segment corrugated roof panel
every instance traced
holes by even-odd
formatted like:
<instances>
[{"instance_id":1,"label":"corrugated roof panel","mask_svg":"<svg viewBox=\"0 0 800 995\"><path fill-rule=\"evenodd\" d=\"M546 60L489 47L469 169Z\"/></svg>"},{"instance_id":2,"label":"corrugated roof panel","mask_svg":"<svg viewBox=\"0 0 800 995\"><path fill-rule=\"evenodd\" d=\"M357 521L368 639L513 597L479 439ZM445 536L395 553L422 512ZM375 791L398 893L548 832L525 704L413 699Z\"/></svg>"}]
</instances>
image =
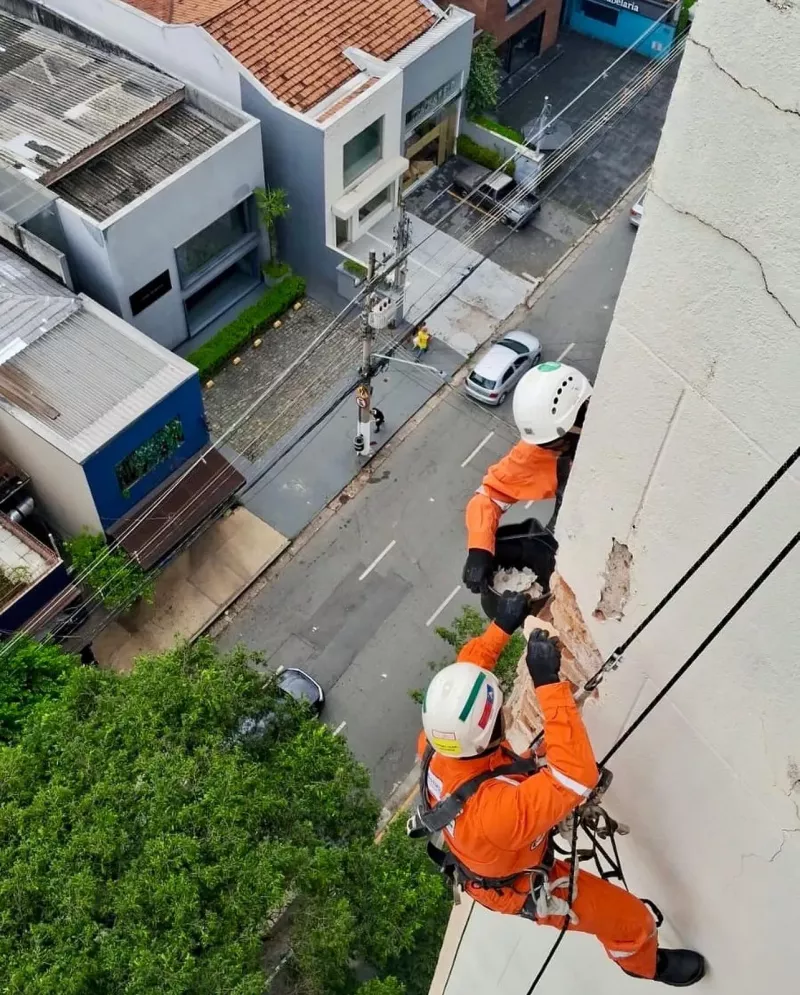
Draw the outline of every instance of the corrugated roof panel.
<instances>
[{"instance_id":1,"label":"corrugated roof panel","mask_svg":"<svg viewBox=\"0 0 800 995\"><path fill-rule=\"evenodd\" d=\"M25 175L46 180L49 173L184 90L182 83L147 67L90 47L65 36L0 13L0 160L25 171Z\"/></svg>"},{"instance_id":2,"label":"corrugated roof panel","mask_svg":"<svg viewBox=\"0 0 800 995\"><path fill-rule=\"evenodd\" d=\"M120 335L109 335L109 325L98 316L80 309L42 336L7 364L34 385L38 396L59 412L59 417L48 424L62 438L73 443L87 454L97 449L187 378L186 369L157 353L143 348L135 339Z\"/></svg>"}]
</instances>

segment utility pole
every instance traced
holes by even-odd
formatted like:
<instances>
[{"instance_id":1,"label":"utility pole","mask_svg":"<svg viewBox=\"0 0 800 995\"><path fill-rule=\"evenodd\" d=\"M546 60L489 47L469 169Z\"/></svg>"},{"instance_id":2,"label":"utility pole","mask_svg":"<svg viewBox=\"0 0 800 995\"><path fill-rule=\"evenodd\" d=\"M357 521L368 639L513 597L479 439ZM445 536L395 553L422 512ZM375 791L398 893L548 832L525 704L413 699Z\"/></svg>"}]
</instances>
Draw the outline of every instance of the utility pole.
<instances>
[{"instance_id":1,"label":"utility pole","mask_svg":"<svg viewBox=\"0 0 800 995\"><path fill-rule=\"evenodd\" d=\"M552 105L549 101L549 97L545 95L543 106L538 121L534 147L534 151L538 153L540 150L540 143L547 132L552 114Z\"/></svg>"},{"instance_id":2,"label":"utility pole","mask_svg":"<svg viewBox=\"0 0 800 995\"><path fill-rule=\"evenodd\" d=\"M372 372L372 346L374 334L371 318L375 295L372 285L375 277L376 255L373 250L368 257L367 291L364 297L362 317L362 358L359 370L360 382L356 390L356 398L358 414L356 434L354 440L354 448L359 455L367 457L371 454L371 430L372 392L371 388Z\"/></svg>"},{"instance_id":3,"label":"utility pole","mask_svg":"<svg viewBox=\"0 0 800 995\"><path fill-rule=\"evenodd\" d=\"M397 305L395 324L401 323L405 313L405 295L407 274L408 256L406 250L410 244L411 238L411 217L407 214L403 201L400 205L400 215L393 232L394 258L399 261L396 271L395 286Z\"/></svg>"}]
</instances>

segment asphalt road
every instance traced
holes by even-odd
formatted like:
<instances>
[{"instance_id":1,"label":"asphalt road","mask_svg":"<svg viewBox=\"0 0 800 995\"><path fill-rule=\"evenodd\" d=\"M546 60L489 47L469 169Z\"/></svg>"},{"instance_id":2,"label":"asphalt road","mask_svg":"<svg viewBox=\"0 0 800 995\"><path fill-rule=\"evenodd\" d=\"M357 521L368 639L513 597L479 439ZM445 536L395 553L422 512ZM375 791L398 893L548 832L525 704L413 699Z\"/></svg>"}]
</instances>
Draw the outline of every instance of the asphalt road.
<instances>
[{"instance_id":1,"label":"asphalt road","mask_svg":"<svg viewBox=\"0 0 800 995\"><path fill-rule=\"evenodd\" d=\"M235 618L219 638L225 648L239 641L268 653L271 666L301 666L315 676L328 694L326 721L346 735L355 753L370 769L374 788L384 799L412 768L420 714L408 691L425 685L430 675L428 662L442 658L448 649L435 634L435 626L448 623L464 604L478 604L459 584L465 552L463 509L487 468L517 440L509 404L494 412L472 403L457 389L448 389L435 409L374 470L371 481L341 509ZM541 338L545 360L563 356L594 377L634 237L624 210L588 239L520 323ZM549 510L535 506L512 508L508 522Z\"/></svg>"}]
</instances>

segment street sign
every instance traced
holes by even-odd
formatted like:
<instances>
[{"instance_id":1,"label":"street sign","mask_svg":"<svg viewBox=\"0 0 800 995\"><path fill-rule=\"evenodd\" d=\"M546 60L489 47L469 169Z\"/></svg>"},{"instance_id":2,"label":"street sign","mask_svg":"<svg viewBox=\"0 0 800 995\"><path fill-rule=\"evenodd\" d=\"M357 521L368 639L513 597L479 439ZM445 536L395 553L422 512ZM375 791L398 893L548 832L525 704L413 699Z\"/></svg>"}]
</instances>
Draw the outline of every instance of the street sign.
<instances>
[{"instance_id":1,"label":"street sign","mask_svg":"<svg viewBox=\"0 0 800 995\"><path fill-rule=\"evenodd\" d=\"M356 393L356 399L357 405L361 408L365 408L369 405L370 396L368 388L364 384L357 386Z\"/></svg>"}]
</instances>

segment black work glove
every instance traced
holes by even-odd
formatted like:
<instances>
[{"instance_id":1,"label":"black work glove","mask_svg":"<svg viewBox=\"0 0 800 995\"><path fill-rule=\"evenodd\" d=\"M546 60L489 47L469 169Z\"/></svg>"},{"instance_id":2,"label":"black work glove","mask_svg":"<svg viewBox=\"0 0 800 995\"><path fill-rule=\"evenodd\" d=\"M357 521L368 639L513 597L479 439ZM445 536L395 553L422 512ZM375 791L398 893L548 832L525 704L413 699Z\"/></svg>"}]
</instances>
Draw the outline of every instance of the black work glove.
<instances>
[{"instance_id":1,"label":"black work glove","mask_svg":"<svg viewBox=\"0 0 800 995\"><path fill-rule=\"evenodd\" d=\"M530 604L528 596L523 593L506 592L500 597L494 620L495 624L503 630L506 634L511 635L520 627L530 610Z\"/></svg>"},{"instance_id":2,"label":"black work glove","mask_svg":"<svg viewBox=\"0 0 800 995\"><path fill-rule=\"evenodd\" d=\"M483 592L488 585L494 566L494 555L486 550L478 548L469 549L462 575L462 579L466 587L474 593L479 594Z\"/></svg>"},{"instance_id":3,"label":"black work glove","mask_svg":"<svg viewBox=\"0 0 800 995\"><path fill-rule=\"evenodd\" d=\"M526 664L535 688L536 687L560 682L559 671L561 659L561 654L554 640L544 630L535 629L529 637L526 655Z\"/></svg>"}]
</instances>

